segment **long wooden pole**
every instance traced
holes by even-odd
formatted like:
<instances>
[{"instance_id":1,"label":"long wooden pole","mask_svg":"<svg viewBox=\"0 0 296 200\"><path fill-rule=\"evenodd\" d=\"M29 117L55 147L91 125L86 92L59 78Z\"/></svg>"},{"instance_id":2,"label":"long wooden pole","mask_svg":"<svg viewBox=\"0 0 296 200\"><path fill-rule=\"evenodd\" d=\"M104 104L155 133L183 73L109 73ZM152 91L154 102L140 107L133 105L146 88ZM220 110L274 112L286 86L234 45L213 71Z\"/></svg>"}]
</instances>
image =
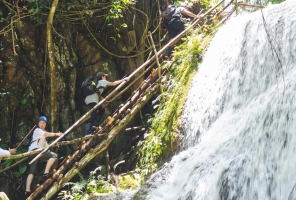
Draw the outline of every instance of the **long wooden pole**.
<instances>
[{"instance_id":1,"label":"long wooden pole","mask_svg":"<svg viewBox=\"0 0 296 200\"><path fill-rule=\"evenodd\" d=\"M158 57L157 50L156 50L153 38L151 33L149 30L149 34L153 49L155 55L156 61L158 68L158 76L161 77L161 68ZM163 89L161 81L161 79L159 79L160 81L160 92L163 93Z\"/></svg>"},{"instance_id":2,"label":"long wooden pole","mask_svg":"<svg viewBox=\"0 0 296 200\"><path fill-rule=\"evenodd\" d=\"M21 158L27 157L31 155L34 155L39 153L44 149L42 148L32 151L19 154L8 156L0 156L0 160L9 160ZM88 135L83 137L74 139L70 141L65 141L59 142L54 145L55 146L60 147L58 146L63 146L80 142L89 140L93 135ZM101 136L100 134L99 137ZM1 170L0 172L1 174Z\"/></svg>"},{"instance_id":3,"label":"long wooden pole","mask_svg":"<svg viewBox=\"0 0 296 200\"><path fill-rule=\"evenodd\" d=\"M35 128L37 126L35 125L28 133L18 145L16 148L17 150L19 147L28 136Z\"/></svg>"}]
</instances>

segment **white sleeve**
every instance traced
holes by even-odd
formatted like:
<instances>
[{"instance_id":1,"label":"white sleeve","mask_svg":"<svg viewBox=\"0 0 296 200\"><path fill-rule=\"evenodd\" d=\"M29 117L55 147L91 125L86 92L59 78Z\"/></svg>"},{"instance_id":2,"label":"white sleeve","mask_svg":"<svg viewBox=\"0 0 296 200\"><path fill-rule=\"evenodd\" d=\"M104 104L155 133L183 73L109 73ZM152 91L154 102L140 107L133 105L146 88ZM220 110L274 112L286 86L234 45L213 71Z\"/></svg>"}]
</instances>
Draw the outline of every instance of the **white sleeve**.
<instances>
[{"instance_id":1,"label":"white sleeve","mask_svg":"<svg viewBox=\"0 0 296 200\"><path fill-rule=\"evenodd\" d=\"M11 155L9 151L7 150L5 150L0 148L0 156L10 156Z\"/></svg>"},{"instance_id":2,"label":"white sleeve","mask_svg":"<svg viewBox=\"0 0 296 200\"><path fill-rule=\"evenodd\" d=\"M38 140L39 139L44 136L44 133L47 132L39 128L36 128L33 133L32 141Z\"/></svg>"}]
</instances>

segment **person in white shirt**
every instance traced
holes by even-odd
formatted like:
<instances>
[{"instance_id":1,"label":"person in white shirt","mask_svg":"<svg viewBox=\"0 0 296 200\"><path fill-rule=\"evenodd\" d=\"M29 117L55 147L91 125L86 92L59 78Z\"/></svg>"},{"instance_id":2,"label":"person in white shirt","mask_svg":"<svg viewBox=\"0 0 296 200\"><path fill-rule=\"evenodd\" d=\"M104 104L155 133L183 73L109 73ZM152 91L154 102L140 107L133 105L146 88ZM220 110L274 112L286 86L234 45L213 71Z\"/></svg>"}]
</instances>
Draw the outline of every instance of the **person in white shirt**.
<instances>
[{"instance_id":1,"label":"person in white shirt","mask_svg":"<svg viewBox=\"0 0 296 200\"><path fill-rule=\"evenodd\" d=\"M9 156L16 153L17 150L16 149L12 149L6 150L0 148L0 156ZM1 138L0 140L1 142Z\"/></svg>"},{"instance_id":2,"label":"person in white shirt","mask_svg":"<svg viewBox=\"0 0 296 200\"><path fill-rule=\"evenodd\" d=\"M58 137L62 135L62 133L57 133L49 132L45 131L46 124L48 119L44 116L40 116L38 120L38 128L35 129L33 133L32 141L29 147L28 146L28 151L37 150L35 149L43 148L48 146L48 144L46 140L46 137ZM31 164L30 167L30 173L27 178L25 196L27 196L28 197L31 193L31 186L34 176L38 171L38 165L40 161L47 161L47 162L43 176L45 178L49 177L49 172L52 166L55 162L57 159L57 154L48 150L36 161ZM29 159L36 156L34 154L33 156L29 158Z\"/></svg>"},{"instance_id":3,"label":"person in white shirt","mask_svg":"<svg viewBox=\"0 0 296 200\"><path fill-rule=\"evenodd\" d=\"M123 78L123 79L112 82L107 81L108 74L106 74L102 72L98 72L96 76L98 81L96 85L96 87L99 93L100 93L99 95L96 91L94 94L89 95L85 98L85 102L88 106L90 110L91 109L98 103L101 96L100 95L103 91L105 87L110 86L115 86L119 84L124 81L129 81L129 78ZM95 111L91 113L91 115L90 119L86 122L85 127L85 135L90 135L92 132L92 127L94 126L98 126L99 124L99 122L105 111L105 109L101 106L99 106L96 113L96 111Z\"/></svg>"}]
</instances>

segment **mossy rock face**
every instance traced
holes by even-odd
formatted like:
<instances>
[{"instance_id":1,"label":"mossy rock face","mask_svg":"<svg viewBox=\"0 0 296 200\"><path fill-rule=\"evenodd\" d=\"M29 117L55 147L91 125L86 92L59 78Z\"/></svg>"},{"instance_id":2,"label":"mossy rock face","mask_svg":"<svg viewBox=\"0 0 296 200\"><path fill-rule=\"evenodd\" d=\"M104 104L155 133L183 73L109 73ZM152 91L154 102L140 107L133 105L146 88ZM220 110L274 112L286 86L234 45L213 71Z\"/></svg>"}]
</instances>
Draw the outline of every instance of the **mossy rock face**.
<instances>
[{"instance_id":1,"label":"mossy rock face","mask_svg":"<svg viewBox=\"0 0 296 200\"><path fill-rule=\"evenodd\" d=\"M121 175L119 175L119 179L118 188L120 190L134 190L140 188L141 178L140 174L134 173L131 174Z\"/></svg>"}]
</instances>

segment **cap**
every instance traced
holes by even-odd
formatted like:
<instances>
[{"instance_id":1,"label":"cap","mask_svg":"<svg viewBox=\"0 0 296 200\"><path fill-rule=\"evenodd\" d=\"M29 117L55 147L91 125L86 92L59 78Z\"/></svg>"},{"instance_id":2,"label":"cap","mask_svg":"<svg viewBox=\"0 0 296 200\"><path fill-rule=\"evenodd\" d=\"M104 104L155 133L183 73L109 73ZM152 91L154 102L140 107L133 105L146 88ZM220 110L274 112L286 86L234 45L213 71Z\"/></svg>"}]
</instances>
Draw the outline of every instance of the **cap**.
<instances>
[{"instance_id":1,"label":"cap","mask_svg":"<svg viewBox=\"0 0 296 200\"><path fill-rule=\"evenodd\" d=\"M98 79L102 79L102 76L107 76L108 78L108 74L106 74L102 72L98 72L96 76L97 76Z\"/></svg>"},{"instance_id":2,"label":"cap","mask_svg":"<svg viewBox=\"0 0 296 200\"><path fill-rule=\"evenodd\" d=\"M180 6L182 7L186 7L189 8L189 5L187 3L183 2L183 4L182 2Z\"/></svg>"},{"instance_id":3,"label":"cap","mask_svg":"<svg viewBox=\"0 0 296 200\"><path fill-rule=\"evenodd\" d=\"M47 118L45 116L41 116L40 118L39 116L38 123L41 121L45 122L46 124L47 122Z\"/></svg>"}]
</instances>

